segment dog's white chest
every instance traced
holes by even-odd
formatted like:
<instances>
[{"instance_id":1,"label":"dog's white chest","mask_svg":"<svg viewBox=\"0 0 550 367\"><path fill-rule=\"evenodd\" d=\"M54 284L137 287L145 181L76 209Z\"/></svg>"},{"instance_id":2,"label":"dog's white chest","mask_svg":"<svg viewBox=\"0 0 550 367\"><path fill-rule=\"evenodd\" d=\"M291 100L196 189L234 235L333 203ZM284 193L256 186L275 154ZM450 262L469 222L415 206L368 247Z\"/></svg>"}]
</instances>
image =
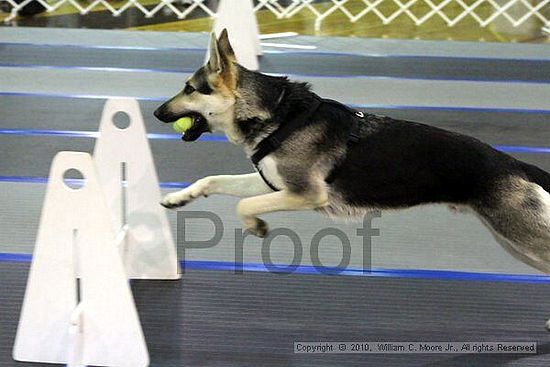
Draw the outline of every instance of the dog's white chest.
<instances>
[{"instance_id":1,"label":"dog's white chest","mask_svg":"<svg viewBox=\"0 0 550 367\"><path fill-rule=\"evenodd\" d=\"M279 189L284 189L285 187L284 182L282 178L278 172L276 162L273 158L267 156L261 160L258 165L258 168L262 173L265 179L272 185Z\"/></svg>"}]
</instances>

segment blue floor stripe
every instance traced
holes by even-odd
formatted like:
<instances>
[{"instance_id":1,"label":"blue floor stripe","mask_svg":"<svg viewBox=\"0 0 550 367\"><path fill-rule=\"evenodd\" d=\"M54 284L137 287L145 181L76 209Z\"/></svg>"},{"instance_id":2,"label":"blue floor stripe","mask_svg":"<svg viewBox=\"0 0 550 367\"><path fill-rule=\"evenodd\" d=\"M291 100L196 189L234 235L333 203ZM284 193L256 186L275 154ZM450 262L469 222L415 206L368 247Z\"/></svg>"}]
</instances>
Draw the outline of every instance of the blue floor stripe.
<instances>
[{"instance_id":1,"label":"blue floor stripe","mask_svg":"<svg viewBox=\"0 0 550 367\"><path fill-rule=\"evenodd\" d=\"M0 176L0 182L21 183L46 184L48 181L48 177L28 176ZM161 188L186 188L191 184L188 182L177 182L169 181L167 182L160 182L159 184ZM65 182L69 184L83 185L84 181L83 179L64 179Z\"/></svg>"},{"instance_id":2,"label":"blue floor stripe","mask_svg":"<svg viewBox=\"0 0 550 367\"><path fill-rule=\"evenodd\" d=\"M550 57L524 57L472 56L436 55L420 55L398 54L364 53L335 51L324 51L314 50L308 51L291 49L287 50L275 49L269 49L269 46L264 46L268 48L261 51L267 54L282 54L305 55L330 56L351 56L366 57L389 58L402 58L417 59L436 58L440 59L475 60L532 61L541 61L543 62L550 61ZM207 50L203 47L158 47L136 46L102 45L87 45L65 44L48 44L25 42L0 42L0 46L23 46L46 48L68 48L126 50L161 51L170 51L193 52L204 54ZM273 43L273 40L268 41Z\"/></svg>"},{"instance_id":3,"label":"blue floor stripe","mask_svg":"<svg viewBox=\"0 0 550 367\"><path fill-rule=\"evenodd\" d=\"M0 253L0 262L31 262L32 260L32 255L30 254L9 253L8 253Z\"/></svg>"},{"instance_id":4,"label":"blue floor stripe","mask_svg":"<svg viewBox=\"0 0 550 367\"><path fill-rule=\"evenodd\" d=\"M105 45L88 45L66 44L45 44L41 43L19 42L0 42L0 46L27 46L41 48L54 48L97 49L131 50L156 51L172 51L195 52L205 53L207 48L199 47L158 47L136 46Z\"/></svg>"},{"instance_id":5,"label":"blue floor stripe","mask_svg":"<svg viewBox=\"0 0 550 367\"><path fill-rule=\"evenodd\" d=\"M492 79L469 77L465 76L461 77L415 76L392 76L378 75L356 74L332 74L322 73L300 72L277 73L265 72L266 75L279 76L287 76L291 78L309 77L322 78L362 79L369 80L409 80L432 81L456 81L486 83L511 83L515 84L519 83L532 84L549 84L550 80L535 80L513 79ZM64 70L99 71L107 72L152 73L167 73L190 74L194 72L196 68L164 69L112 67L75 66L59 65L22 64L0 63L0 68L18 68L41 69Z\"/></svg>"},{"instance_id":6,"label":"blue floor stripe","mask_svg":"<svg viewBox=\"0 0 550 367\"><path fill-rule=\"evenodd\" d=\"M550 147L537 147L519 146L497 145L493 145L494 148L503 152L510 153L524 153L537 154L539 153L546 154L550 153Z\"/></svg>"},{"instance_id":7,"label":"blue floor stripe","mask_svg":"<svg viewBox=\"0 0 550 367\"><path fill-rule=\"evenodd\" d=\"M187 69L160 69L138 68L113 67L103 66L96 67L92 66L83 66L61 65L52 65L30 64L1 63L0 63L0 68L19 68L42 69L65 70L74 70L93 71L116 72L130 72L149 73L153 72L160 73L177 73L188 74L196 70L189 68Z\"/></svg>"},{"instance_id":8,"label":"blue floor stripe","mask_svg":"<svg viewBox=\"0 0 550 367\"><path fill-rule=\"evenodd\" d=\"M99 132L95 131L87 131L65 130L56 130L34 129L0 129L0 135L28 136L58 136L65 137L92 138L96 138L99 136Z\"/></svg>"},{"instance_id":9,"label":"blue floor stripe","mask_svg":"<svg viewBox=\"0 0 550 367\"><path fill-rule=\"evenodd\" d=\"M382 268L362 270L364 269L350 269L328 268L319 269L310 265L300 265L295 268L292 274L313 275L354 276L393 278L449 280L527 283L550 284L550 276L544 275L490 273L438 270L414 269L386 269ZM180 262L181 267L186 270L220 271L241 272L264 272L285 273L285 271L276 269L284 269L288 266L284 264L276 264L271 269L260 263L237 263L221 261L210 261L188 260ZM23 263L28 263L32 261L32 255L28 254L6 253L0 253L0 262Z\"/></svg>"},{"instance_id":10,"label":"blue floor stripe","mask_svg":"<svg viewBox=\"0 0 550 367\"><path fill-rule=\"evenodd\" d=\"M169 98L166 96L158 97L130 96L108 95L86 94L73 94L55 93L33 92L0 92L0 96L32 97L45 97L56 98L79 99L99 99L104 100L112 98L132 98L141 101L147 101L162 102L167 100Z\"/></svg>"},{"instance_id":11,"label":"blue floor stripe","mask_svg":"<svg viewBox=\"0 0 550 367\"><path fill-rule=\"evenodd\" d=\"M0 135L29 136L57 136L61 137L94 138L99 137L99 131L87 131L65 130L56 130L34 129L0 129ZM181 134L157 133L148 133L147 135L149 139L158 140L181 140ZM222 142L226 142L228 141L226 137L222 135L202 135L198 141ZM169 126L167 125L167 131Z\"/></svg>"},{"instance_id":12,"label":"blue floor stripe","mask_svg":"<svg viewBox=\"0 0 550 367\"><path fill-rule=\"evenodd\" d=\"M506 113L550 115L550 109L513 108L466 106L428 106L406 105L378 104L359 104L342 102L351 108L366 109L407 110L434 111L460 112L481 113ZM82 94L47 93L43 92L0 92L0 96L31 97L57 98L76 99L98 99L105 100L111 98L131 98L140 101L163 102L172 97L170 96L156 96L151 97L139 96L98 95Z\"/></svg>"},{"instance_id":13,"label":"blue floor stripe","mask_svg":"<svg viewBox=\"0 0 550 367\"><path fill-rule=\"evenodd\" d=\"M449 280L482 281L516 282L529 283L550 283L550 276L544 275L514 274L498 273L484 273L457 271L414 269L386 269L382 268L368 269L354 269L324 268L320 270L313 266L309 265L300 265L292 272L298 274L325 275L358 276L398 278L433 279ZM238 263L219 261L206 261L189 260L180 262L181 268L196 270L243 271L252 272L278 272L268 268L264 264L254 263ZM289 265L283 264L278 264L274 268L284 269ZM281 274L285 271L279 271Z\"/></svg>"},{"instance_id":14,"label":"blue floor stripe","mask_svg":"<svg viewBox=\"0 0 550 367\"><path fill-rule=\"evenodd\" d=\"M0 176L0 182L23 183L31 183L44 184L48 182L48 178L46 177L28 176ZM82 181L83 180L72 180L70 181L66 180L67 183L78 183Z\"/></svg>"},{"instance_id":15,"label":"blue floor stripe","mask_svg":"<svg viewBox=\"0 0 550 367\"><path fill-rule=\"evenodd\" d=\"M95 138L99 137L99 133L95 131L80 131L58 130L26 129L0 129L0 135L29 136L57 136L62 137ZM550 153L550 147L520 146L496 145L493 147L503 152L512 153L546 154ZM158 140L181 140L181 134L171 134L149 133L147 135L149 139ZM227 137L220 135L202 135L199 139L199 141L208 142L228 142Z\"/></svg>"},{"instance_id":16,"label":"blue floor stripe","mask_svg":"<svg viewBox=\"0 0 550 367\"><path fill-rule=\"evenodd\" d=\"M365 109L377 109L400 110L434 111L463 112L471 112L478 113L482 112L497 113L514 113L539 114L543 115L550 114L550 109L532 109L510 108L488 107L462 106L426 106L404 105L371 104L360 104L346 103L346 105L352 108Z\"/></svg>"}]
</instances>

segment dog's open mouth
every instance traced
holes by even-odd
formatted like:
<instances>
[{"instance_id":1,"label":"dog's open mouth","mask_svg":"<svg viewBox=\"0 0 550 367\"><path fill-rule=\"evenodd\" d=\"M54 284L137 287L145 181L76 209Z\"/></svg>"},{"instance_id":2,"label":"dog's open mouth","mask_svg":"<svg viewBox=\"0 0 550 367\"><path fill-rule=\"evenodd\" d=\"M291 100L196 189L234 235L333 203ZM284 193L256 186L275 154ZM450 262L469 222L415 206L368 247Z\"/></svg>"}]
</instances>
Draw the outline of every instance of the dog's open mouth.
<instances>
[{"instance_id":1,"label":"dog's open mouth","mask_svg":"<svg viewBox=\"0 0 550 367\"><path fill-rule=\"evenodd\" d=\"M198 139L202 134L206 132L210 132L210 130L206 119L200 113L192 112L193 113L186 114L180 117L191 117L193 121L191 126L188 130L184 132L182 136L182 140L187 141L194 141Z\"/></svg>"}]
</instances>

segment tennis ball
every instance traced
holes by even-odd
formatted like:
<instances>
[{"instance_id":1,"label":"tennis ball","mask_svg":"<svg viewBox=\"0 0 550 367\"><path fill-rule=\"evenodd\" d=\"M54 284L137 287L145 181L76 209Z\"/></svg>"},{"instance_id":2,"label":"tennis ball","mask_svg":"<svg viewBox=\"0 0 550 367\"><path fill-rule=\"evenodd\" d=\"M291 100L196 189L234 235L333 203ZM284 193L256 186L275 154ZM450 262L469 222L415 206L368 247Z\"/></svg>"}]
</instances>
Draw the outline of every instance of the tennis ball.
<instances>
[{"instance_id":1,"label":"tennis ball","mask_svg":"<svg viewBox=\"0 0 550 367\"><path fill-rule=\"evenodd\" d=\"M174 130L179 133L183 133L190 129L193 123L193 119L190 117L183 117L175 121L172 126Z\"/></svg>"}]
</instances>

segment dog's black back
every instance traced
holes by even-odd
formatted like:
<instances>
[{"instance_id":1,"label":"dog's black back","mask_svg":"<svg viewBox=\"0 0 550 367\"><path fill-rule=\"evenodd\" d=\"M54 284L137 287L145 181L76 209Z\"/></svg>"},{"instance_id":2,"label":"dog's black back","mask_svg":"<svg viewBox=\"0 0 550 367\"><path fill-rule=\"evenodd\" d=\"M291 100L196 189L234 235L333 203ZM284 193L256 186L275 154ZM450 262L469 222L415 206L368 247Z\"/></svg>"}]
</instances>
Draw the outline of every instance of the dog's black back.
<instances>
[{"instance_id":1,"label":"dog's black back","mask_svg":"<svg viewBox=\"0 0 550 367\"><path fill-rule=\"evenodd\" d=\"M344 161L340 163L339 173L333 183L336 189L344 194L347 201L355 205L391 208L404 207L426 203L443 202L467 204L485 197L494 189L493 185L502 178L514 174L526 177L526 173L522 171L522 163L507 155L498 151L476 139L423 124L366 114L361 129L361 140L357 143L349 146ZM348 114L337 111L326 111L332 107L328 106L321 113L332 115L339 124L346 123L341 120L353 118ZM337 128L332 136L338 136ZM329 124L327 129L332 130Z\"/></svg>"}]
</instances>

